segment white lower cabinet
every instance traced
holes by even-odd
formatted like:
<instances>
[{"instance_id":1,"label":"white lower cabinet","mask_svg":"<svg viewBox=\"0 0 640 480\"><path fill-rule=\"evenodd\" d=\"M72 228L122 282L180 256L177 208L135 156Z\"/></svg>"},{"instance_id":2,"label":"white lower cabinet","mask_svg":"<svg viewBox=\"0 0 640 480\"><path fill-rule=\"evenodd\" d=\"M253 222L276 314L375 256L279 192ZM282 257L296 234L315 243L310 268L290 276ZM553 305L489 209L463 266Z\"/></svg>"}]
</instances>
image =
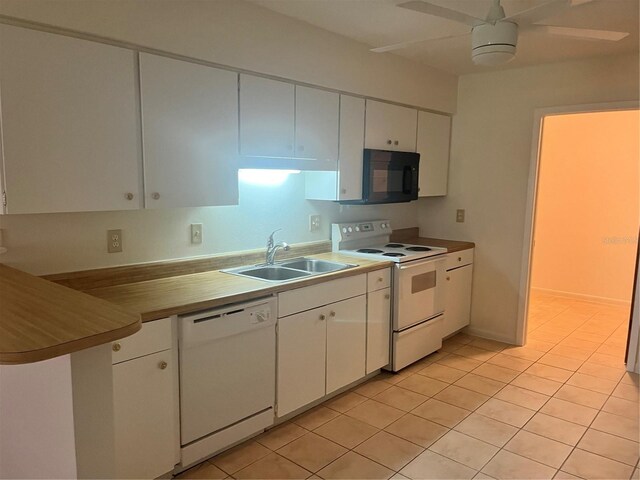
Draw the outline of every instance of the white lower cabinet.
<instances>
[{"instance_id":1,"label":"white lower cabinet","mask_svg":"<svg viewBox=\"0 0 640 480\"><path fill-rule=\"evenodd\" d=\"M326 347L326 314L322 313L323 307L285 317L278 320L278 357L277 392L278 416L282 416L303 406L325 395Z\"/></svg>"},{"instance_id":2,"label":"white lower cabinet","mask_svg":"<svg viewBox=\"0 0 640 480\"><path fill-rule=\"evenodd\" d=\"M329 310L329 317L327 323L326 395L331 393L363 377L365 373L366 321L366 297L363 295L339 302L328 306Z\"/></svg>"},{"instance_id":3,"label":"white lower cabinet","mask_svg":"<svg viewBox=\"0 0 640 480\"><path fill-rule=\"evenodd\" d=\"M159 344L159 339L168 340L164 332L169 334L168 341L171 347L171 328L164 328L171 325L171 319L161 319L143 326L142 330L134 335L113 344L113 361L118 361L122 352L129 350L132 354L143 355L113 364L114 423L115 427L115 478L156 478L172 470L179 461L179 440L177 434L177 362L174 347L150 354L148 350Z\"/></svg>"},{"instance_id":4,"label":"white lower cabinet","mask_svg":"<svg viewBox=\"0 0 640 480\"><path fill-rule=\"evenodd\" d=\"M277 396L277 416L282 417L319 399L365 376L366 346L366 275L362 274L288 291L279 295L278 344Z\"/></svg>"},{"instance_id":5,"label":"white lower cabinet","mask_svg":"<svg viewBox=\"0 0 640 480\"><path fill-rule=\"evenodd\" d=\"M368 374L389 364L390 360L391 309L391 292L390 288L385 288L380 290L369 292L367 298L367 343L366 366L366 373Z\"/></svg>"},{"instance_id":6,"label":"white lower cabinet","mask_svg":"<svg viewBox=\"0 0 640 480\"><path fill-rule=\"evenodd\" d=\"M470 324L470 316L472 285L472 280L473 264L471 263L473 249L465 252L472 252L461 255L457 252L451 253L448 256L452 257L452 261L463 261L468 257L467 264L462 266L457 266L446 271L446 297L442 336L446 337Z\"/></svg>"}]
</instances>

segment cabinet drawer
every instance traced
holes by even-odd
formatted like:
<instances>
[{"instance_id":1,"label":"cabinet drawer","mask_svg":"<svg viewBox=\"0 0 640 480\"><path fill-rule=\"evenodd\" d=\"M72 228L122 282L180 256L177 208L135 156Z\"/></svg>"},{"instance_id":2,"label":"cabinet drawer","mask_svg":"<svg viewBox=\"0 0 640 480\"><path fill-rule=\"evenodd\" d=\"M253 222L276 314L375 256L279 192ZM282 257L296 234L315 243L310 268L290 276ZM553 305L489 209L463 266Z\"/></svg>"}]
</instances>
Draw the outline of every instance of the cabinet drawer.
<instances>
[{"instance_id":1,"label":"cabinet drawer","mask_svg":"<svg viewBox=\"0 0 640 480\"><path fill-rule=\"evenodd\" d=\"M446 261L446 269L449 270L459 267L471 264L473 263L474 248L450 253L448 253Z\"/></svg>"},{"instance_id":2,"label":"cabinet drawer","mask_svg":"<svg viewBox=\"0 0 640 480\"><path fill-rule=\"evenodd\" d=\"M366 293L366 274L363 274L355 276L329 281L316 285L290 290L279 294L278 301L278 317L280 318L303 311L308 310L335 302L361 295Z\"/></svg>"},{"instance_id":3,"label":"cabinet drawer","mask_svg":"<svg viewBox=\"0 0 640 480\"><path fill-rule=\"evenodd\" d=\"M166 318L144 323L140 331L135 334L112 343L112 364L116 364L120 362L169 349L172 347L172 337L171 318Z\"/></svg>"},{"instance_id":4,"label":"cabinet drawer","mask_svg":"<svg viewBox=\"0 0 640 480\"><path fill-rule=\"evenodd\" d=\"M434 352L442 347L442 327L443 317L442 315L420 325L401 332L393 333L394 340L393 363L394 371L399 370Z\"/></svg>"},{"instance_id":5,"label":"cabinet drawer","mask_svg":"<svg viewBox=\"0 0 640 480\"><path fill-rule=\"evenodd\" d=\"M391 283L391 268L380 270L368 273L367 276L367 291L370 292L390 287Z\"/></svg>"}]
</instances>

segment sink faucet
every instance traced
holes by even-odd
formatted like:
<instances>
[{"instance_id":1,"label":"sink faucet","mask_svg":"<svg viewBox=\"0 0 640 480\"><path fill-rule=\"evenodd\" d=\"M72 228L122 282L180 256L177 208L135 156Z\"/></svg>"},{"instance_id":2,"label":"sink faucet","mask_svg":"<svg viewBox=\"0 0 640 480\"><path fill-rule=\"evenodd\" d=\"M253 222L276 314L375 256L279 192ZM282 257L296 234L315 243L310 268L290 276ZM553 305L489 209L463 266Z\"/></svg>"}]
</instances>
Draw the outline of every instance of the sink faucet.
<instances>
[{"instance_id":1,"label":"sink faucet","mask_svg":"<svg viewBox=\"0 0 640 480\"><path fill-rule=\"evenodd\" d=\"M282 248L285 251L289 251L290 247L287 243L283 242L274 243L274 234L282 229L278 229L273 232L269 236L267 241L266 258L266 264L271 265L274 263L275 256L278 249Z\"/></svg>"}]
</instances>

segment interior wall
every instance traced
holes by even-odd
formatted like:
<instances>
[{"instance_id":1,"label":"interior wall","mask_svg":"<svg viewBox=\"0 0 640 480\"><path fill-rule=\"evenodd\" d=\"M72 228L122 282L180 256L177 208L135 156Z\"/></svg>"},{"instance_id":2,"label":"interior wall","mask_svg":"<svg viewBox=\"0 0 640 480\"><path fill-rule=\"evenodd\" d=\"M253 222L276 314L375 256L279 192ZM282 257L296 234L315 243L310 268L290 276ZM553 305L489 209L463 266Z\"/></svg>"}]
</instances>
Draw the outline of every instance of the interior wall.
<instances>
[{"instance_id":1,"label":"interior wall","mask_svg":"<svg viewBox=\"0 0 640 480\"><path fill-rule=\"evenodd\" d=\"M271 231L281 227L276 239L292 243L326 240L330 239L330 223L335 222L390 218L394 228L411 227L417 225L417 203L384 205L341 206L333 202L305 200L304 173L290 175L282 185L255 185L239 182L239 205L235 206L106 212L12 215L0 216L4 244L9 251L0 257L1 262L36 275L214 254L225 252L265 247L267 237ZM108 229L122 229L124 252L107 254L107 233ZM190 242L190 223L203 223L203 243L196 246ZM321 230L309 232L309 218L311 214L321 214Z\"/></svg>"},{"instance_id":2,"label":"interior wall","mask_svg":"<svg viewBox=\"0 0 640 480\"><path fill-rule=\"evenodd\" d=\"M637 100L639 95L638 55L611 56L593 59L466 75L459 78L458 111L453 120L448 196L419 200L419 224L422 235L475 241L477 246L474 267L471 322L471 331L487 336L516 343L518 306L528 184L533 137L534 109L546 107ZM465 223L455 223L456 209L466 208Z\"/></svg>"},{"instance_id":3,"label":"interior wall","mask_svg":"<svg viewBox=\"0 0 640 480\"><path fill-rule=\"evenodd\" d=\"M191 0L0 0L0 14L92 34L209 61L236 68L284 77L298 81L450 113L455 111L457 82L456 76L389 54L377 54L369 51L369 46L242 0L217 0L213 1Z\"/></svg>"},{"instance_id":4,"label":"interior wall","mask_svg":"<svg viewBox=\"0 0 640 480\"><path fill-rule=\"evenodd\" d=\"M567 293L589 299L601 299L630 303L632 293L640 211L640 111L626 111L547 116L544 121L539 170L532 266L531 287L561 293Z\"/></svg>"},{"instance_id":5,"label":"interior wall","mask_svg":"<svg viewBox=\"0 0 640 480\"><path fill-rule=\"evenodd\" d=\"M444 112L455 112L458 77L388 54L372 54L365 45L241 0L200 1L196 0L93 0L89 2L73 0L0 0L0 15L61 27L244 69ZM366 206L339 207L336 203L304 200L304 175L292 175L283 185L268 187L240 183L240 201L238 206L138 211L31 215L8 215L0 218L4 244L9 250L0 260L4 263L35 274L42 274L213 254L243 249L264 247L269 232L277 228L283 228L277 238L292 243L330 239L330 222L390 218L395 228L411 227L417 225L417 207L415 203L382 207ZM106 233L108 229L123 229L124 252L115 254L106 253ZM190 243L190 223L203 223L203 244L194 246ZM322 228L315 232L308 232L308 214L322 214Z\"/></svg>"}]
</instances>

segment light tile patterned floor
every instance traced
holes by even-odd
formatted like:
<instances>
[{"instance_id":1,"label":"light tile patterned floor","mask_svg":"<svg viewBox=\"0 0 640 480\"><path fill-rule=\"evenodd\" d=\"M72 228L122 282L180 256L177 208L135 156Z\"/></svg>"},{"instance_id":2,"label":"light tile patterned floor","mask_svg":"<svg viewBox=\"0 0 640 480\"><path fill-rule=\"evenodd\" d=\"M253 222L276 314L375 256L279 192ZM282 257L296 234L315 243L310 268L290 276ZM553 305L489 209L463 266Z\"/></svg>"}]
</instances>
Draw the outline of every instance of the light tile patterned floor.
<instances>
[{"instance_id":1,"label":"light tile patterned floor","mask_svg":"<svg viewBox=\"0 0 640 480\"><path fill-rule=\"evenodd\" d=\"M625 373L623 362L629 309L545 295L534 295L530 312L528 344L522 348L460 334L446 341L440 351L397 374L383 373L368 382L264 434L183 473L182 478L320 478L333 479L358 478L466 479L471 478L526 479L540 478L639 479L638 375Z\"/></svg>"}]
</instances>

